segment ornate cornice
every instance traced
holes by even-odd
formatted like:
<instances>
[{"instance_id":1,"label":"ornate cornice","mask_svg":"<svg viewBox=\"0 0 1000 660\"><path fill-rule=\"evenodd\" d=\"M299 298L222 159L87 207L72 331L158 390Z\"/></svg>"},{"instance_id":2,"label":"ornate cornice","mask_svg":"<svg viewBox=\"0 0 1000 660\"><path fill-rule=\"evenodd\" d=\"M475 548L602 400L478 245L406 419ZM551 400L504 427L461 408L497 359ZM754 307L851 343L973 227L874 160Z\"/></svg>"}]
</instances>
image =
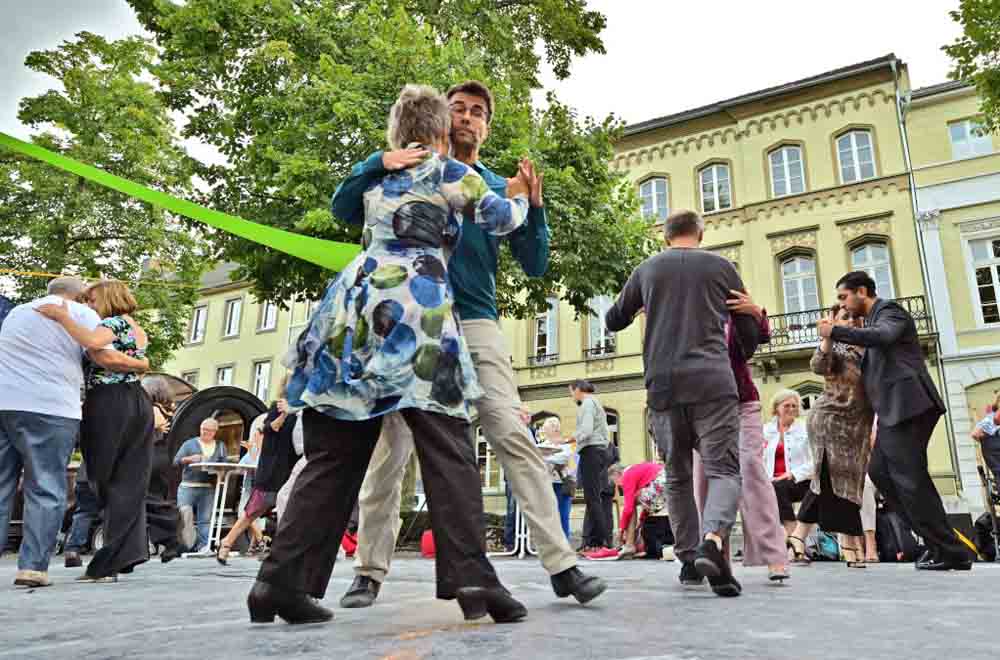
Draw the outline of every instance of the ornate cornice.
<instances>
[{"instance_id":1,"label":"ornate cornice","mask_svg":"<svg viewBox=\"0 0 1000 660\"><path fill-rule=\"evenodd\" d=\"M891 232L891 218L894 213L892 211L838 221L834 224L839 225L844 241L848 243L864 235L876 235L889 236Z\"/></svg>"},{"instance_id":2,"label":"ornate cornice","mask_svg":"<svg viewBox=\"0 0 1000 660\"><path fill-rule=\"evenodd\" d=\"M739 263L741 248L743 241L738 241L716 246L705 247L706 250L723 257L735 263Z\"/></svg>"},{"instance_id":3,"label":"ornate cornice","mask_svg":"<svg viewBox=\"0 0 1000 660\"><path fill-rule=\"evenodd\" d=\"M801 248L815 251L817 247L818 233L818 226L785 232L780 232L773 234L767 236L771 246L771 251L773 255L777 255L794 248Z\"/></svg>"},{"instance_id":4,"label":"ornate cornice","mask_svg":"<svg viewBox=\"0 0 1000 660\"><path fill-rule=\"evenodd\" d=\"M925 231L930 230L937 230L939 227L941 212L939 209L933 209L919 213L917 219L920 229Z\"/></svg>"},{"instance_id":5,"label":"ornate cornice","mask_svg":"<svg viewBox=\"0 0 1000 660\"><path fill-rule=\"evenodd\" d=\"M776 216L783 216L856 203L860 199L872 199L905 192L909 189L906 174L874 179L850 185L834 187L812 192L769 200L745 206L746 221L766 220Z\"/></svg>"},{"instance_id":6,"label":"ornate cornice","mask_svg":"<svg viewBox=\"0 0 1000 660\"><path fill-rule=\"evenodd\" d=\"M989 218L963 222L958 224L959 230L961 234L968 234L991 230L1000 229L1000 217Z\"/></svg>"}]
</instances>

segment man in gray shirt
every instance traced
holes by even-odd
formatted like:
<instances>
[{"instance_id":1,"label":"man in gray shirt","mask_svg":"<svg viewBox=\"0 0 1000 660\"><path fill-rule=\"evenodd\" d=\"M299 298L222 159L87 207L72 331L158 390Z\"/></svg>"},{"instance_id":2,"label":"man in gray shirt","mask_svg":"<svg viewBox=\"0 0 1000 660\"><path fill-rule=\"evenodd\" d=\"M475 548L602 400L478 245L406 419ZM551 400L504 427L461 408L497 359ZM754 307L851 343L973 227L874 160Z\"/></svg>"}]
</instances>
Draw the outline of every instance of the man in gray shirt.
<instances>
[{"instance_id":1,"label":"man in gray shirt","mask_svg":"<svg viewBox=\"0 0 1000 660\"><path fill-rule=\"evenodd\" d=\"M665 221L665 237L670 248L646 260L632 274L618 298L605 317L608 330L619 331L629 326L639 312L645 310L647 321L643 352L650 423L658 445L665 456L668 505L676 538L675 553L683 562L680 579L683 584L699 584L706 575L715 593L721 596L739 596L741 589L721 551L735 519L741 488L738 454L739 416L737 390L728 355L726 325L730 314L726 302L734 291L743 291L743 283L731 262L699 248L703 235L703 220L693 211L677 211ZM694 449L700 454L709 487L700 526L693 490L692 465ZM752 336L753 317L736 314L733 324L741 336Z\"/></svg>"}]
</instances>

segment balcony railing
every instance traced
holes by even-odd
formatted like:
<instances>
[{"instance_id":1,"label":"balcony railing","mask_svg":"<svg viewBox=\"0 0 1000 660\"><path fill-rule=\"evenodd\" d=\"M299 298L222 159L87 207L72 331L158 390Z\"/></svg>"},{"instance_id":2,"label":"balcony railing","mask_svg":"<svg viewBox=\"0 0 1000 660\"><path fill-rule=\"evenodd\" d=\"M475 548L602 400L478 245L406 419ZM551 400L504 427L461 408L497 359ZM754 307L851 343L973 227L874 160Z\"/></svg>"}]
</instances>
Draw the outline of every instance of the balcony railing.
<instances>
[{"instance_id":1,"label":"balcony railing","mask_svg":"<svg viewBox=\"0 0 1000 660\"><path fill-rule=\"evenodd\" d=\"M771 329L771 344L761 345L757 352L764 353L800 349L816 345L820 338L817 331L817 322L828 314L830 308L824 308L768 317ZM934 333L933 319L923 295L893 299L911 314L916 324L918 334L925 335Z\"/></svg>"},{"instance_id":2,"label":"balcony railing","mask_svg":"<svg viewBox=\"0 0 1000 660\"><path fill-rule=\"evenodd\" d=\"M596 346L583 350L584 360L602 359L615 356L617 351L614 343L608 342L601 346Z\"/></svg>"},{"instance_id":3,"label":"balcony railing","mask_svg":"<svg viewBox=\"0 0 1000 660\"><path fill-rule=\"evenodd\" d=\"M558 362L559 357L559 353L553 353L549 354L541 354L528 356L527 362L530 367L537 367L550 365Z\"/></svg>"}]
</instances>

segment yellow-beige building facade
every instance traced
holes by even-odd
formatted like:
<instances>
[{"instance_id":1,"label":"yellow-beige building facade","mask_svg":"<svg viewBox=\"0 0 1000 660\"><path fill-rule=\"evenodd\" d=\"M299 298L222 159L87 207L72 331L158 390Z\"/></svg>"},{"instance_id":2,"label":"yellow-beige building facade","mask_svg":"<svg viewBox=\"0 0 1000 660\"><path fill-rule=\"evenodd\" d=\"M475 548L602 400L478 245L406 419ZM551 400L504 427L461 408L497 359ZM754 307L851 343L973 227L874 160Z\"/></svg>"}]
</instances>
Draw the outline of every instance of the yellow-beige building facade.
<instances>
[{"instance_id":1,"label":"yellow-beige building facade","mask_svg":"<svg viewBox=\"0 0 1000 660\"><path fill-rule=\"evenodd\" d=\"M753 360L755 379L765 406L779 388L797 389L807 410L822 390L822 379L809 371L808 363L817 341L816 322L835 301L835 281L848 270L870 271L882 297L896 299L913 314L922 338L930 372L953 410L937 427L930 449L930 469L950 511L981 507L969 424L1000 385L1000 310L1000 266L1000 155L993 153L1000 140L962 132L975 123L978 101L971 88L953 83L912 92L905 64L892 55L627 127L610 167L627 175L635 184L650 231L662 236L658 223L672 210L687 208L702 212L706 223L705 246L734 262L753 298L768 309L773 339ZM576 318L568 304L552 299L548 313L527 319L501 319L522 399L533 410L535 422L556 415L567 432L574 429L576 409L566 389L578 377L592 381L609 416L609 427L625 463L654 459L657 453L649 435L641 353L644 318L623 332L610 334L603 325L603 312L614 298L605 295L590 302L597 314ZM201 387L228 382L272 399L280 378L280 358L308 316L309 302L288 302L285 308L259 304L250 297L247 284L230 281L232 267L222 266L205 277L201 299L192 319L188 342L165 368ZM493 509L502 508L503 472L475 424L474 437L484 490Z\"/></svg>"}]
</instances>

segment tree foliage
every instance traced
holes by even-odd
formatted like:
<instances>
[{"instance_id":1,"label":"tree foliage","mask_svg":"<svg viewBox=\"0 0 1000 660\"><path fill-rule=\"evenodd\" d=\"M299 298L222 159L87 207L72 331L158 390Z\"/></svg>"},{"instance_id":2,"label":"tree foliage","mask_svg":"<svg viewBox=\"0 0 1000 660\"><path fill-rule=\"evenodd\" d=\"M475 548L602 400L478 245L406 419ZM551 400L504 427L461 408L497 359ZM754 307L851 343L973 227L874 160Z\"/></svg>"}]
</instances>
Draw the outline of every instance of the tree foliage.
<instances>
[{"instance_id":1,"label":"tree foliage","mask_svg":"<svg viewBox=\"0 0 1000 660\"><path fill-rule=\"evenodd\" d=\"M984 128L987 132L1000 133L1000 0L961 0L959 9L952 11L949 15L963 28L963 35L954 42L942 48L953 60L954 67L951 74L954 79L974 83L980 98L984 120Z\"/></svg>"},{"instance_id":2,"label":"tree foliage","mask_svg":"<svg viewBox=\"0 0 1000 660\"><path fill-rule=\"evenodd\" d=\"M154 69L169 106L189 118L183 134L214 146L225 158L225 165L200 165L196 171L212 188L203 201L216 208L274 226L335 240L357 241L356 231L333 220L328 209L330 196L352 165L383 146L388 110L405 82L420 82L442 89L468 77L485 81L498 99L492 131L482 155L485 163L498 172L511 174L520 155L535 157L546 173L546 198L553 235L553 264L544 280L527 281L517 268L505 267L500 278L501 313L521 315L544 308L545 296L558 290L581 312L592 292L617 290L631 269L650 251L643 224L635 219L635 197L607 167L619 126L612 118L600 123L582 121L553 98L545 111L532 111L531 93L538 85L540 60L534 46L541 40L547 60L558 75L568 75L571 57L604 50L599 34L604 25L604 16L586 10L582 0L380 0L189 0L182 5L166 0L130 0L144 26L153 34L160 49L160 62ZM224 256L241 264L240 275L254 281L258 295L278 301L300 295L317 296L331 273L230 236L218 235L213 237Z\"/></svg>"},{"instance_id":3,"label":"tree foliage","mask_svg":"<svg viewBox=\"0 0 1000 660\"><path fill-rule=\"evenodd\" d=\"M193 238L176 220L157 209L35 160L0 152L0 265L17 270L97 276L140 282L133 289L143 309L157 311L156 330L150 332L149 358L154 365L162 364L183 340L202 262ZM138 37L112 42L86 31L55 49L30 53L25 65L55 78L63 88L21 100L19 120L35 129L32 139L36 144L139 183L183 196L190 193L191 163L177 143L168 112L148 78L148 67L155 54L154 45ZM19 280L18 298L30 299L44 292L44 279ZM143 264L156 264L170 272L171 282L164 283L156 269L143 271ZM148 323L152 311L137 315Z\"/></svg>"}]
</instances>

